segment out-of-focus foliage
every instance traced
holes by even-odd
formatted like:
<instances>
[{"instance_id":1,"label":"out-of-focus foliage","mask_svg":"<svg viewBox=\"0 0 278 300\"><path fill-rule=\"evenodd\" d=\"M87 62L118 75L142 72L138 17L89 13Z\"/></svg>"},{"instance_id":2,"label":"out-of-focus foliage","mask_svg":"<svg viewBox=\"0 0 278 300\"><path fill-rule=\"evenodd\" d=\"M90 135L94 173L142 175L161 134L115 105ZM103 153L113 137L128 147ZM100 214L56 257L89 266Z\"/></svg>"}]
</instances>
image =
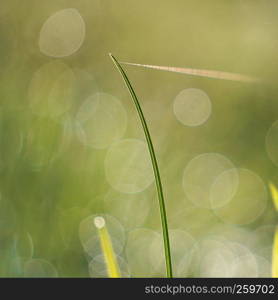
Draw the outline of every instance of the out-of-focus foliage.
<instances>
[{"instance_id":1,"label":"out-of-focus foliage","mask_svg":"<svg viewBox=\"0 0 278 300\"><path fill-rule=\"evenodd\" d=\"M262 81L256 83L227 81L128 66L124 66L140 100L151 132L159 163L167 207L173 256L174 276L217 277L271 276L271 264L273 240L277 218L267 186L269 181L278 186L278 92L277 88L278 4L276 0L212 0L132 1L122 0L38 1L1 0L0 8L0 276L47 276L92 277L105 276L105 264L96 229L85 222L93 215L104 216L122 276L164 276L165 270L159 213L152 171L142 129L126 90L108 55L111 51L119 60L144 64L214 70L248 75Z\"/></svg>"}]
</instances>

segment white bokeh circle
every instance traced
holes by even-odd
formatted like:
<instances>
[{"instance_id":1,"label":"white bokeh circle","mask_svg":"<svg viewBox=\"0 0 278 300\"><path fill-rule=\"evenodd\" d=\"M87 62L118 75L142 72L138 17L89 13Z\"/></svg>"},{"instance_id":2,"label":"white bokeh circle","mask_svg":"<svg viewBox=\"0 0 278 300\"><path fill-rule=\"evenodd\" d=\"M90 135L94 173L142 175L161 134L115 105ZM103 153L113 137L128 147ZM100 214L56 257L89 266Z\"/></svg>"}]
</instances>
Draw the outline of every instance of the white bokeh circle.
<instances>
[{"instance_id":1,"label":"white bokeh circle","mask_svg":"<svg viewBox=\"0 0 278 300\"><path fill-rule=\"evenodd\" d=\"M207 208L211 208L212 205L221 206L229 201L236 187L233 185L238 183L235 179L232 183L226 179L221 181L216 185L213 185L218 178L219 175L228 170L235 168L231 161L223 155L216 153L203 153L193 158L187 165L184 171L183 178L183 188L185 193L189 200L197 206ZM223 197L219 200L218 193L221 189ZM232 176L236 178L237 174L236 173Z\"/></svg>"},{"instance_id":2,"label":"white bokeh circle","mask_svg":"<svg viewBox=\"0 0 278 300\"><path fill-rule=\"evenodd\" d=\"M126 111L121 102L115 97L106 93L97 93L88 97L81 106L76 117L76 127L79 140L85 145L93 148L100 149L106 148L119 139L124 135L127 125L127 116Z\"/></svg>"},{"instance_id":3,"label":"white bokeh circle","mask_svg":"<svg viewBox=\"0 0 278 300\"><path fill-rule=\"evenodd\" d=\"M211 114L211 103L210 99L207 94L203 91L199 89L194 88L190 88L181 91L176 97L174 101L173 107L174 113L176 117L183 125L190 126L197 126L201 125L207 121Z\"/></svg>"},{"instance_id":4,"label":"white bokeh circle","mask_svg":"<svg viewBox=\"0 0 278 300\"><path fill-rule=\"evenodd\" d=\"M40 51L44 54L48 56L55 57L65 57L71 55L77 51L81 46L84 41L86 33L86 28L85 23L83 19L78 10L72 8L68 8L56 12L53 14L46 20L41 29L39 39L39 45Z\"/></svg>"},{"instance_id":5,"label":"white bokeh circle","mask_svg":"<svg viewBox=\"0 0 278 300\"><path fill-rule=\"evenodd\" d=\"M136 193L144 190L153 183L154 177L149 151L146 143L137 139L125 139L113 144L108 151L105 160L105 172L107 180L112 187L116 190L125 193Z\"/></svg>"}]
</instances>

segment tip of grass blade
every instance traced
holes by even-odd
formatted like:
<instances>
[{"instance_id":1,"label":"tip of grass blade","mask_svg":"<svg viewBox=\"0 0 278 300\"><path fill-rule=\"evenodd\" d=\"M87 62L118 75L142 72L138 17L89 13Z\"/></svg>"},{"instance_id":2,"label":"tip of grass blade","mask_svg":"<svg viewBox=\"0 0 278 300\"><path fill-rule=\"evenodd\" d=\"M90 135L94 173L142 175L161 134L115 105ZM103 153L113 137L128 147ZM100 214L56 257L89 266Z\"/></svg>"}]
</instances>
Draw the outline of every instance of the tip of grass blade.
<instances>
[{"instance_id":1,"label":"tip of grass blade","mask_svg":"<svg viewBox=\"0 0 278 300\"><path fill-rule=\"evenodd\" d=\"M115 57L114 57L112 53L108 53L109 56L117 68L120 72L121 74L122 72L122 71L120 66L118 62Z\"/></svg>"},{"instance_id":2,"label":"tip of grass blade","mask_svg":"<svg viewBox=\"0 0 278 300\"><path fill-rule=\"evenodd\" d=\"M109 55L109 56L115 63L115 58L111 52L107 54Z\"/></svg>"},{"instance_id":3,"label":"tip of grass blade","mask_svg":"<svg viewBox=\"0 0 278 300\"><path fill-rule=\"evenodd\" d=\"M105 225L105 221L103 217L99 216L94 218L94 222L95 226L99 229L103 228Z\"/></svg>"}]
</instances>

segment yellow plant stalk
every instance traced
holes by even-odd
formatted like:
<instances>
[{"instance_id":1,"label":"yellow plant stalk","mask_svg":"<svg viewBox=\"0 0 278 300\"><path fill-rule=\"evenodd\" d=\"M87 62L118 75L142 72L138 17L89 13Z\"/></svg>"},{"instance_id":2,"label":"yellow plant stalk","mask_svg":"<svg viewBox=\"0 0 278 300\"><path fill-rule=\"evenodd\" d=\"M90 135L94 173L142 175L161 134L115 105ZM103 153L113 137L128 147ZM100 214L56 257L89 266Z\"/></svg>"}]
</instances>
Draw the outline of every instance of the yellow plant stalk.
<instances>
[{"instance_id":1,"label":"yellow plant stalk","mask_svg":"<svg viewBox=\"0 0 278 300\"><path fill-rule=\"evenodd\" d=\"M99 216L94 218L94 223L95 225L98 230L99 237L102 251L107 269L108 277L113 278L120 278L121 276L117 260L108 231L106 227L105 220L103 217Z\"/></svg>"},{"instance_id":2,"label":"yellow plant stalk","mask_svg":"<svg viewBox=\"0 0 278 300\"><path fill-rule=\"evenodd\" d=\"M278 191L274 184L270 183L269 182L269 186L271 193L274 205L276 209L277 212L278 210Z\"/></svg>"},{"instance_id":3,"label":"yellow plant stalk","mask_svg":"<svg viewBox=\"0 0 278 300\"><path fill-rule=\"evenodd\" d=\"M278 278L278 228L277 226L274 237L274 241L272 253L272 277L274 278ZM273 202L277 212L278 210L278 191L274 184L270 183L269 182L269 186L273 201Z\"/></svg>"},{"instance_id":4,"label":"yellow plant stalk","mask_svg":"<svg viewBox=\"0 0 278 300\"><path fill-rule=\"evenodd\" d=\"M278 278L278 228L277 226L276 231L274 237L273 251L272 254L272 277L274 278Z\"/></svg>"}]
</instances>

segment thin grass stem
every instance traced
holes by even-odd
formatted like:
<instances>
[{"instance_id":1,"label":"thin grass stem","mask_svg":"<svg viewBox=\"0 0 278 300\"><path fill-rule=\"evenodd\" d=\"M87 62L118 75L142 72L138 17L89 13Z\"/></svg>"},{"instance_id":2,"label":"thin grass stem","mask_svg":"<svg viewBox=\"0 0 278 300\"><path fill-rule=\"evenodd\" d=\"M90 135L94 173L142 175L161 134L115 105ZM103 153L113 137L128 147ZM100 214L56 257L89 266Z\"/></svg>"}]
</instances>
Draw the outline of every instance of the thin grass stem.
<instances>
[{"instance_id":1,"label":"thin grass stem","mask_svg":"<svg viewBox=\"0 0 278 300\"><path fill-rule=\"evenodd\" d=\"M159 203L162 228L164 245L164 249L166 269L166 275L169 279L173 277L172 270L171 255L169 237L167 219L165 203L164 198L162 185L157 161L154 148L149 130L142 110L139 101L133 88L125 72L119 63L113 55L109 54L110 57L116 66L121 75L130 94L135 106L141 122L144 132L148 147L150 155L154 173L157 191Z\"/></svg>"}]
</instances>

